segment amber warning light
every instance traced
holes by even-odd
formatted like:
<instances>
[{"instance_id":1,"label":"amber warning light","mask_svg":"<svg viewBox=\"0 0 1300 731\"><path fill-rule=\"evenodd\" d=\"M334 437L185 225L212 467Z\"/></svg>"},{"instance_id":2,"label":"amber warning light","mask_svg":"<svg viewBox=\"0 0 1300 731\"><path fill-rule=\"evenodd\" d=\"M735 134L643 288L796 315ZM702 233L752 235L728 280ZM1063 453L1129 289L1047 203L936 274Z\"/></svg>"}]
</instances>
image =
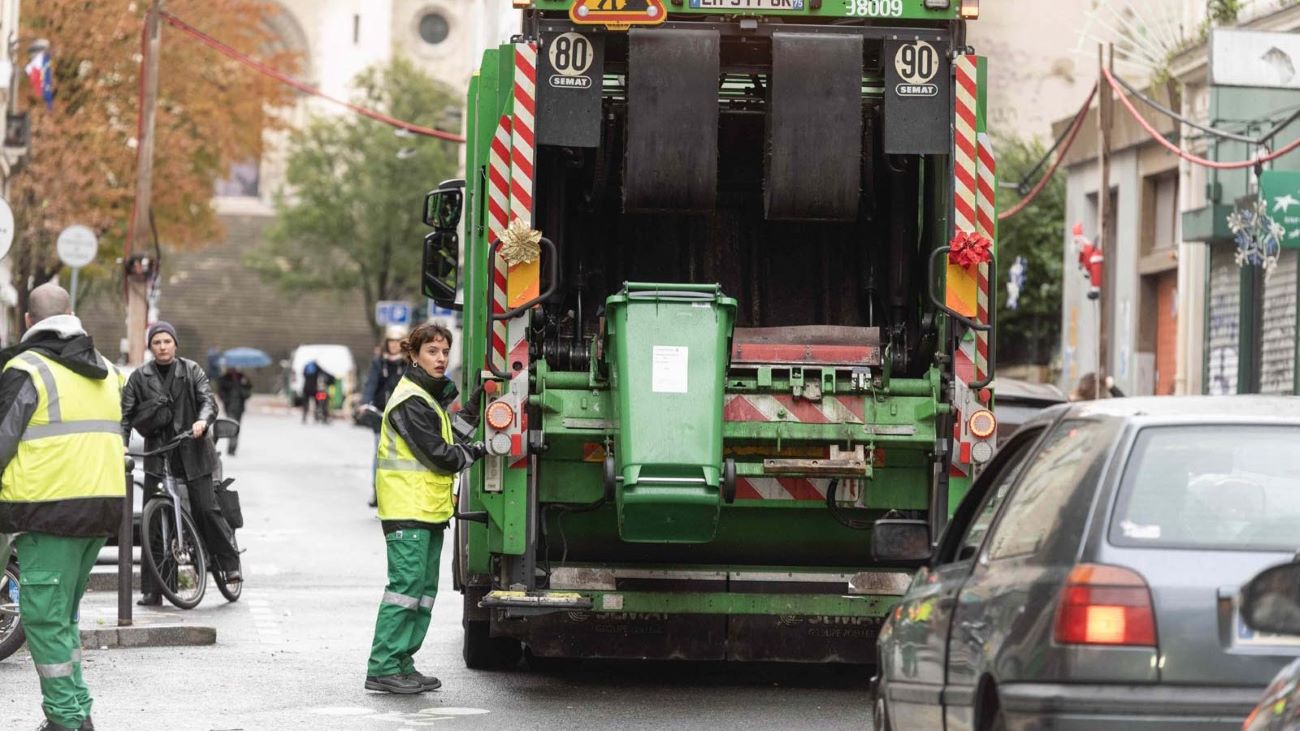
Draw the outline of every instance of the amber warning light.
<instances>
[{"instance_id":1,"label":"amber warning light","mask_svg":"<svg viewBox=\"0 0 1300 731\"><path fill-rule=\"evenodd\" d=\"M497 400L488 405L485 413L485 417L488 425L494 429L500 431L509 427L514 419L514 410L506 401Z\"/></svg>"}]
</instances>

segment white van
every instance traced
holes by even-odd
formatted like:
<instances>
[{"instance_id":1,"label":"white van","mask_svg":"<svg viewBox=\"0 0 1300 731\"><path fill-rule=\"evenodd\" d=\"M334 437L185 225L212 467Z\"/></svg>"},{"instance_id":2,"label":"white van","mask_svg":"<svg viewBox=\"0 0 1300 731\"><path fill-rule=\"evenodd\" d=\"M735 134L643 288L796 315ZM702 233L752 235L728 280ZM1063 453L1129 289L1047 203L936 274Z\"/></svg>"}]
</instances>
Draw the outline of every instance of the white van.
<instances>
[{"instance_id":1,"label":"white van","mask_svg":"<svg viewBox=\"0 0 1300 731\"><path fill-rule=\"evenodd\" d=\"M303 370L307 363L314 361L322 368L336 378L342 389L345 404L352 395L357 393L361 385L357 380L356 365L351 351L347 346L339 344L305 344L297 347L291 356L289 386L291 400L295 406L301 405L301 397L304 379Z\"/></svg>"}]
</instances>

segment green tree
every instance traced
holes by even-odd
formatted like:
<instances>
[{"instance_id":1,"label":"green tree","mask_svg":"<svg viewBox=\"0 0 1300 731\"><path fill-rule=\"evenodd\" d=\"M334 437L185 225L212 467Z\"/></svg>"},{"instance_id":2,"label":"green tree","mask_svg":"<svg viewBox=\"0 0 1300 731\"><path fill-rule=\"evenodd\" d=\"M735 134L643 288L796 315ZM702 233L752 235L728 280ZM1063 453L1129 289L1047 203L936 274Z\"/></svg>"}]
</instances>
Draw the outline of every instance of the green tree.
<instances>
[{"instance_id":1,"label":"green tree","mask_svg":"<svg viewBox=\"0 0 1300 731\"><path fill-rule=\"evenodd\" d=\"M246 264L264 279L287 292L332 291L340 294L360 291L366 311L360 313L375 330L372 313L377 300L418 298L422 238L428 230L420 220L424 194L443 180L458 176L459 145L435 139L396 135L390 126L354 115L317 118L291 135L286 177L287 190L277 198L277 220L269 232L268 241L248 257ZM427 127L447 127L447 117L457 115L461 105L450 89L421 72L410 62L399 57L390 63L365 70L354 80L358 103L397 118Z\"/></svg>"},{"instance_id":2,"label":"green tree","mask_svg":"<svg viewBox=\"0 0 1300 731\"><path fill-rule=\"evenodd\" d=\"M1065 181L1058 172L1028 207L999 224L998 290L998 359L1000 364L1046 365L1050 362L1060 341L1062 276L1078 276L1074 271L1063 271L1062 244L1065 224ZM1004 138L999 140L999 178L1005 182L1020 182L1042 158L1046 150L1040 142ZM1025 284L1020 293L1017 310L1006 308L1009 271L1017 256L1025 259ZM1010 210L1022 197L1016 189L1004 188L998 191L999 212Z\"/></svg>"}]
</instances>

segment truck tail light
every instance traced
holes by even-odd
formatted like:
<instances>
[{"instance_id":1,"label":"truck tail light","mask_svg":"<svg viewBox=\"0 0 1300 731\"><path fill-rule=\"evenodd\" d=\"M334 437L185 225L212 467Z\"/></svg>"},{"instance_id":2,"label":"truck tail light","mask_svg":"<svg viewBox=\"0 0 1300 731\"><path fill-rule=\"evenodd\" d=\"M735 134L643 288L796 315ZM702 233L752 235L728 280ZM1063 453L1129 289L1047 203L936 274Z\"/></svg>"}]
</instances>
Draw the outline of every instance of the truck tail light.
<instances>
[{"instance_id":1,"label":"truck tail light","mask_svg":"<svg viewBox=\"0 0 1300 731\"><path fill-rule=\"evenodd\" d=\"M1150 590L1142 576L1127 568L1106 565L1082 564L1071 570L1061 594L1055 621L1054 638L1058 644L1072 645L1157 646L1155 620Z\"/></svg>"},{"instance_id":2,"label":"truck tail light","mask_svg":"<svg viewBox=\"0 0 1300 731\"><path fill-rule=\"evenodd\" d=\"M995 433L997 425L996 419L993 413L987 410L979 410L972 414L968 421L968 428L971 434L980 439L987 439Z\"/></svg>"},{"instance_id":3,"label":"truck tail light","mask_svg":"<svg viewBox=\"0 0 1300 731\"><path fill-rule=\"evenodd\" d=\"M513 409L510 404L503 400L497 400L489 404L485 412L485 417L488 425L492 428L498 431L504 430L512 424L515 415Z\"/></svg>"},{"instance_id":4,"label":"truck tail light","mask_svg":"<svg viewBox=\"0 0 1300 731\"><path fill-rule=\"evenodd\" d=\"M979 15L979 0L960 0L960 14L961 18L971 20L978 19Z\"/></svg>"}]
</instances>

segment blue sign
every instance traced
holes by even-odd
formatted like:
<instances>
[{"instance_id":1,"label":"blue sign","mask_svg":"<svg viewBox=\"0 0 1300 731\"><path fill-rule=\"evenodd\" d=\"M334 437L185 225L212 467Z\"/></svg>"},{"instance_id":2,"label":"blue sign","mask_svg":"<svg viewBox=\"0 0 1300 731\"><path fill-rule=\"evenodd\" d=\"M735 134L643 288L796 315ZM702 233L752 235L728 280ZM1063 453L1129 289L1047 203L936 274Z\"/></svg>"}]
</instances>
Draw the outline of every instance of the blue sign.
<instances>
[{"instance_id":1,"label":"blue sign","mask_svg":"<svg viewBox=\"0 0 1300 731\"><path fill-rule=\"evenodd\" d=\"M409 303L402 301L378 301L375 307L375 323L382 328L391 325L399 325L406 326L410 324L411 318L411 307Z\"/></svg>"}]
</instances>

